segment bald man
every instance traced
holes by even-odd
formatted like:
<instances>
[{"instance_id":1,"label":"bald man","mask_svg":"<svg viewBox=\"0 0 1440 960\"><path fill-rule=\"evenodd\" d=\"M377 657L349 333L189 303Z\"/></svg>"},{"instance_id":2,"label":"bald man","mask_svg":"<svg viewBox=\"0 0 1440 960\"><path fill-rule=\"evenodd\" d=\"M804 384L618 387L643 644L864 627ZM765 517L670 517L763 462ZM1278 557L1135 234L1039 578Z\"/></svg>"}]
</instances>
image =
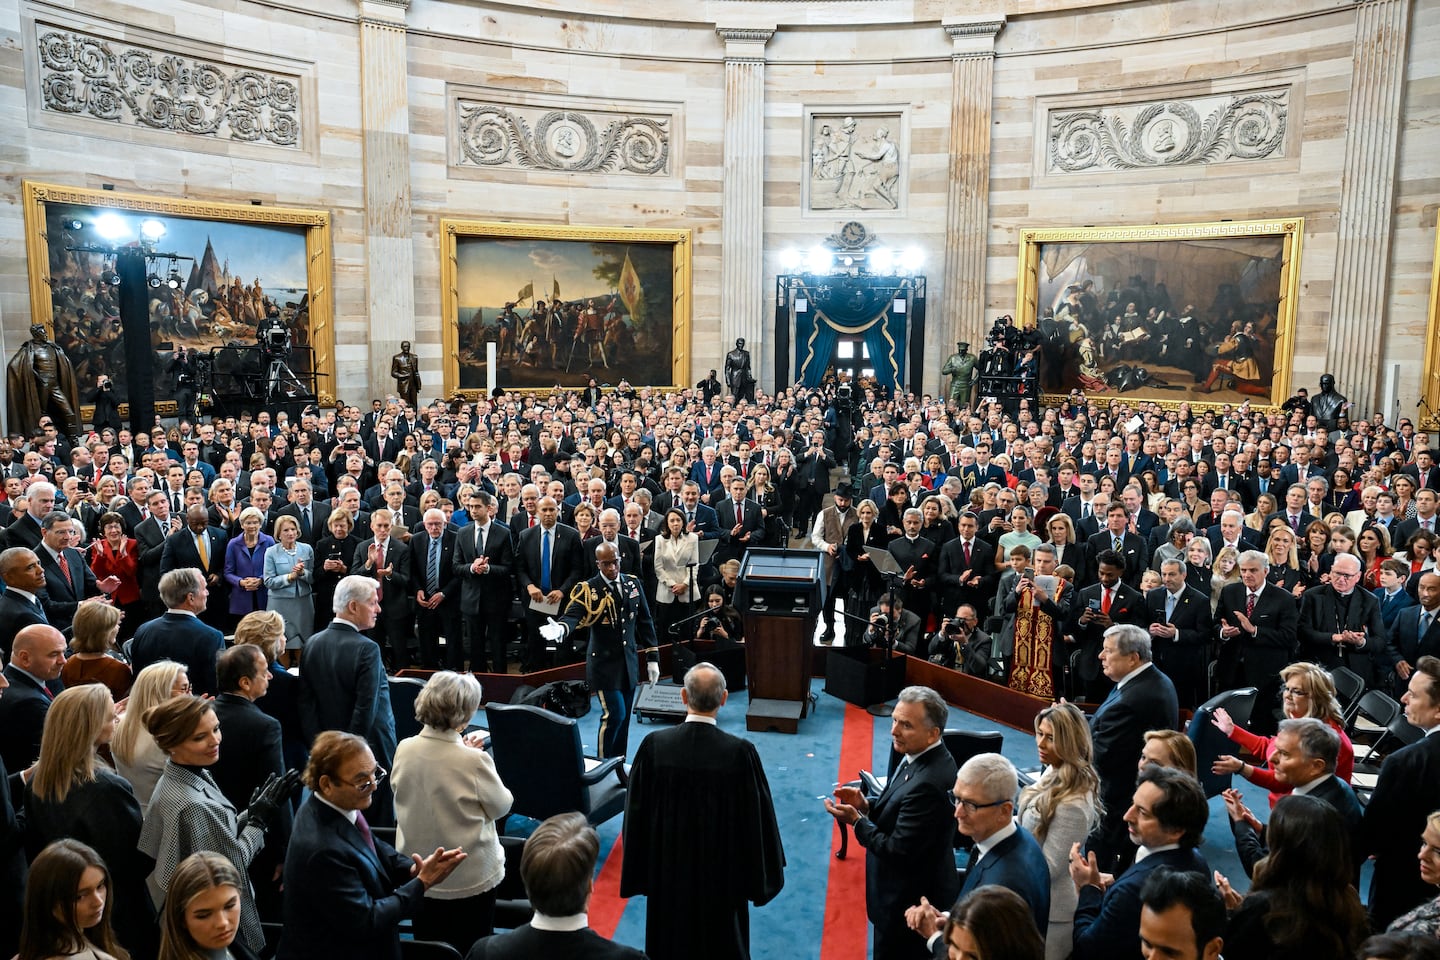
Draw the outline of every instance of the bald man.
<instances>
[{"instance_id":1,"label":"bald man","mask_svg":"<svg viewBox=\"0 0 1440 960\"><path fill-rule=\"evenodd\" d=\"M53 698L65 688L59 677L65 661L65 641L60 631L46 624L32 624L19 631L14 638L11 658L3 673L10 687L0 702L0 759L8 770L25 770L38 758L46 714Z\"/></svg>"}]
</instances>

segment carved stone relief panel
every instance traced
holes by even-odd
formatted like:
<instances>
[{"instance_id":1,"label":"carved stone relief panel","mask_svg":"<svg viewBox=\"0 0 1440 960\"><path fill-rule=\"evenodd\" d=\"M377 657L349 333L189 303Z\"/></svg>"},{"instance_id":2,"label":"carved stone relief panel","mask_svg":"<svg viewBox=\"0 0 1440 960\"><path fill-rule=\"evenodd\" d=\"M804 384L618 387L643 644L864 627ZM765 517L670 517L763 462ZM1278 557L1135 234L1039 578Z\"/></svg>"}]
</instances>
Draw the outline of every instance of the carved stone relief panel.
<instances>
[{"instance_id":1,"label":"carved stone relief panel","mask_svg":"<svg viewBox=\"0 0 1440 960\"><path fill-rule=\"evenodd\" d=\"M665 109L666 105L593 101L586 98L545 98L541 103L524 95L459 87L451 89L451 168L510 169L571 174L605 174L622 177L663 178L674 175L677 113Z\"/></svg>"},{"instance_id":2,"label":"carved stone relief panel","mask_svg":"<svg viewBox=\"0 0 1440 960\"><path fill-rule=\"evenodd\" d=\"M807 109L806 211L855 210L899 212L903 205L908 161L903 110L891 107L883 109L829 110Z\"/></svg>"},{"instance_id":3,"label":"carved stone relief panel","mask_svg":"<svg viewBox=\"0 0 1440 960\"><path fill-rule=\"evenodd\" d=\"M1046 174L1070 174L1277 159L1286 157L1286 135L1291 103L1291 87L1281 86L1262 89L1170 98L1090 107L1051 107L1046 113Z\"/></svg>"}]
</instances>

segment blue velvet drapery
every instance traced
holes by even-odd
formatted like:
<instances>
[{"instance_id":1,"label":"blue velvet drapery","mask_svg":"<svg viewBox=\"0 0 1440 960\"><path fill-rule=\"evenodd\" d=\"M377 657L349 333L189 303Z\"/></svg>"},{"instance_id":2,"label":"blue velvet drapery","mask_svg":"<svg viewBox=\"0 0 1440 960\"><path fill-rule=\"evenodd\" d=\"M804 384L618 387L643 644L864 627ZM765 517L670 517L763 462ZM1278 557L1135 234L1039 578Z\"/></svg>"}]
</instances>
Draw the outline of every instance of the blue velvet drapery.
<instances>
[{"instance_id":1,"label":"blue velvet drapery","mask_svg":"<svg viewBox=\"0 0 1440 960\"><path fill-rule=\"evenodd\" d=\"M907 316L894 310L894 300L908 298L910 280L902 280L897 284L871 284L862 278L824 277L798 283L796 296L807 301L809 309L795 314L796 378L806 386L815 387L821 383L832 356L836 342L841 335L862 335L879 385L892 390L900 385L906 350Z\"/></svg>"}]
</instances>

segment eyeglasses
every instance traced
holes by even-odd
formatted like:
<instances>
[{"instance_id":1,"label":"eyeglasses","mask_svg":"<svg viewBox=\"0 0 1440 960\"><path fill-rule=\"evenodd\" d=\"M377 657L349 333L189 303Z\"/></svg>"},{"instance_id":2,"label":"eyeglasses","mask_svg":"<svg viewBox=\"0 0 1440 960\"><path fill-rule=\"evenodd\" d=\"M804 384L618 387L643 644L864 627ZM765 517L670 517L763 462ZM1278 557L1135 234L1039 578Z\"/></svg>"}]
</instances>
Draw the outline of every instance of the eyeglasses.
<instances>
[{"instance_id":1,"label":"eyeglasses","mask_svg":"<svg viewBox=\"0 0 1440 960\"><path fill-rule=\"evenodd\" d=\"M384 768L377 765L362 781L349 783L349 786L362 793L371 793L386 778L387 772Z\"/></svg>"},{"instance_id":2,"label":"eyeglasses","mask_svg":"<svg viewBox=\"0 0 1440 960\"><path fill-rule=\"evenodd\" d=\"M172 688L176 695L187 695L192 693L192 684L187 681L176 682Z\"/></svg>"},{"instance_id":3,"label":"eyeglasses","mask_svg":"<svg viewBox=\"0 0 1440 960\"><path fill-rule=\"evenodd\" d=\"M1359 577L1360 573L1359 571L1347 573L1346 572L1336 571L1332 569L1331 574L1331 579L1343 579L1347 580Z\"/></svg>"},{"instance_id":4,"label":"eyeglasses","mask_svg":"<svg viewBox=\"0 0 1440 960\"><path fill-rule=\"evenodd\" d=\"M980 803L967 799L960 799L955 803L968 815L972 815L982 809L993 808L1011 801L1003 799L988 803Z\"/></svg>"},{"instance_id":5,"label":"eyeglasses","mask_svg":"<svg viewBox=\"0 0 1440 960\"><path fill-rule=\"evenodd\" d=\"M1297 688L1285 687L1282 693L1282 698L1293 699L1298 699L1307 698L1311 695L1307 691Z\"/></svg>"}]
</instances>

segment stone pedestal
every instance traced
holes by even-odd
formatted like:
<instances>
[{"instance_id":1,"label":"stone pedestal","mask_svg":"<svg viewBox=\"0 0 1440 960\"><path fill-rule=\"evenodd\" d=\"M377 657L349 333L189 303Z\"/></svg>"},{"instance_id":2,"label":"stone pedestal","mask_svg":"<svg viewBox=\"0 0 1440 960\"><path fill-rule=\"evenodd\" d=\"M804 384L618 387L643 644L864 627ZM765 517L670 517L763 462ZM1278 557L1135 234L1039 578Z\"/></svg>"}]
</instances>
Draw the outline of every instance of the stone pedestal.
<instances>
[{"instance_id":1,"label":"stone pedestal","mask_svg":"<svg viewBox=\"0 0 1440 960\"><path fill-rule=\"evenodd\" d=\"M977 354L989 325L985 317L986 254L989 238L988 210L995 39L1005 24L1005 16L996 14L944 21L943 27L952 41L950 153L941 309L931 315L926 338L926 355L939 358L949 355L956 341L969 341ZM912 386L928 390L942 389L937 381Z\"/></svg>"},{"instance_id":2,"label":"stone pedestal","mask_svg":"<svg viewBox=\"0 0 1440 960\"><path fill-rule=\"evenodd\" d=\"M744 338L752 355L752 367L760 388L773 392L773 342L764 335L769 301L764 285L763 254L765 47L774 29L719 26L716 31L725 43L724 67L725 71L723 157L721 284L721 355L730 351L736 338Z\"/></svg>"},{"instance_id":3,"label":"stone pedestal","mask_svg":"<svg viewBox=\"0 0 1440 960\"><path fill-rule=\"evenodd\" d=\"M370 395L378 396L395 390L390 375L391 356L399 351L401 340L414 340L414 267L410 173L410 143L407 46L405 20L410 0L360 0L360 84L364 176L367 307L370 331L368 364ZM428 385L416 402L423 403L439 390L440 371L433 357L423 358L422 382ZM367 398L347 398L360 404Z\"/></svg>"},{"instance_id":4,"label":"stone pedestal","mask_svg":"<svg viewBox=\"0 0 1440 960\"><path fill-rule=\"evenodd\" d=\"M1356 404L1352 415L1367 415L1374 409L1380 384L1381 333L1385 329L1398 137L1401 125L1400 106L1405 77L1411 3L1407 0L1363 0L1355 5L1356 22L1352 74L1341 183L1338 233L1326 368L1336 376L1338 390Z\"/></svg>"}]
</instances>

